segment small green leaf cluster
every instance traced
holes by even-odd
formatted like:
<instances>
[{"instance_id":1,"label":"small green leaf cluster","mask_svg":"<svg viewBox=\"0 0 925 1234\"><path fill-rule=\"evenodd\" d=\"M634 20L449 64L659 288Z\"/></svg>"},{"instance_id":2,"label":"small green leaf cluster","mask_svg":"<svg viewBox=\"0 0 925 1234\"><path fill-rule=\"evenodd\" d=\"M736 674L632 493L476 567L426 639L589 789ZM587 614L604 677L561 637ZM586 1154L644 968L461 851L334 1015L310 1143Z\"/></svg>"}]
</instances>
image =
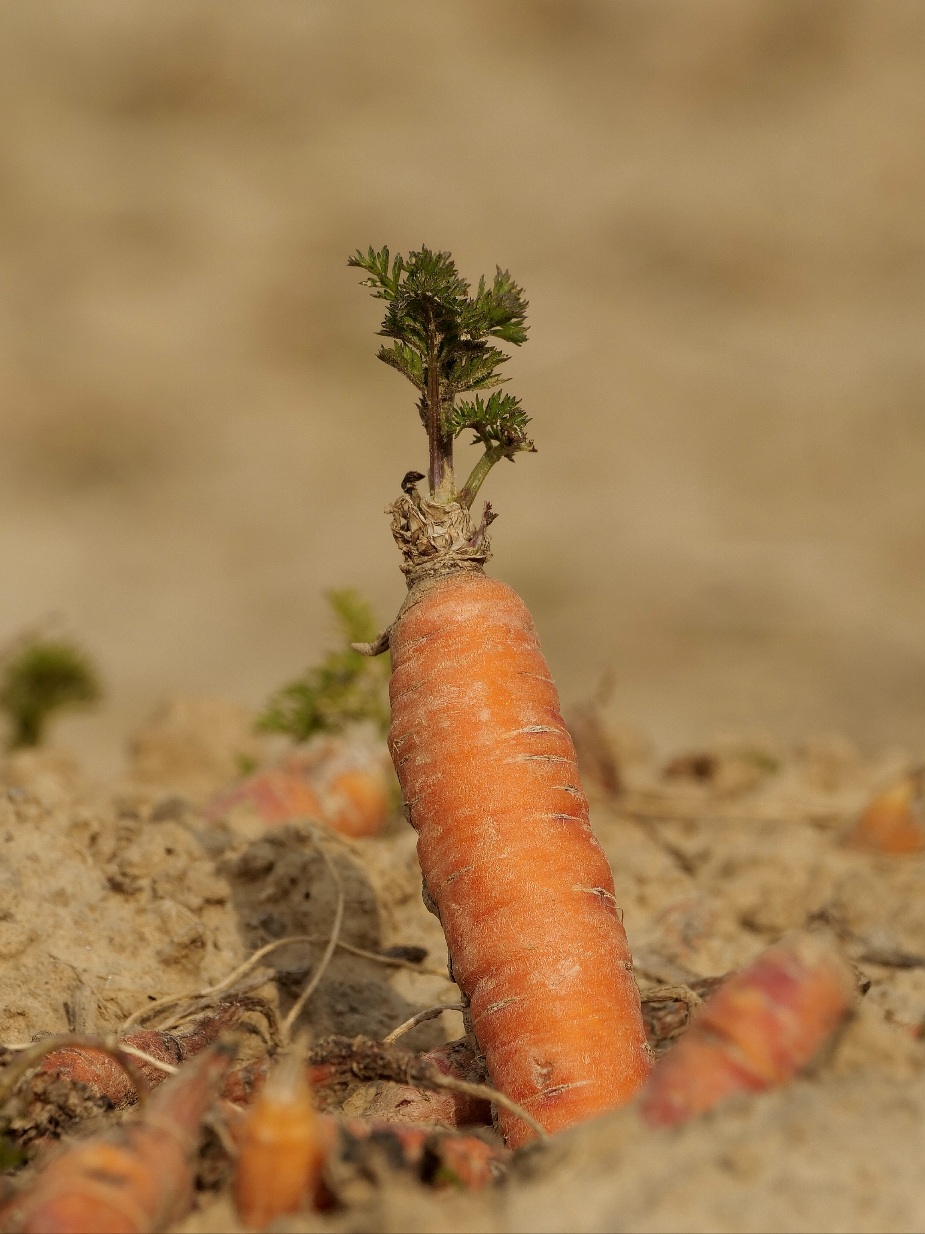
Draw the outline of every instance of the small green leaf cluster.
<instances>
[{"instance_id":1,"label":"small green leaf cluster","mask_svg":"<svg viewBox=\"0 0 925 1234\"><path fill-rule=\"evenodd\" d=\"M368 272L363 284L388 305L379 334L395 341L380 348L378 358L403 374L421 393L419 410L426 425L428 409L436 402L441 410L443 433L453 436L470 427L478 439L495 444L509 442L511 451L530 447L524 432L528 418L515 397L475 399L454 410L454 400L459 394L490 389L507 381L497 370L511 358L486 340L496 338L517 346L527 341L526 302L523 291L507 271L498 268L490 284L483 275L474 296L448 252L436 252L424 247L405 257L371 247L365 255L359 251L347 263Z\"/></svg>"},{"instance_id":2,"label":"small green leaf cluster","mask_svg":"<svg viewBox=\"0 0 925 1234\"><path fill-rule=\"evenodd\" d=\"M10 748L37 746L43 738L49 719L54 712L64 708L96 702L102 694L97 671L85 653L69 642L33 639L8 656L0 668L0 709L7 713L11 723Z\"/></svg>"},{"instance_id":3,"label":"small green leaf cluster","mask_svg":"<svg viewBox=\"0 0 925 1234\"><path fill-rule=\"evenodd\" d=\"M338 733L354 722L371 721L384 733L389 721L387 686L390 671L388 655L372 659L354 650L350 644L374 641L377 631L371 608L351 589L329 591L327 598L336 619L343 645L326 654L320 663L308 669L301 678L283 687L273 695L258 720L258 729L286 734L296 741L303 741L317 733Z\"/></svg>"},{"instance_id":4,"label":"small green leaf cluster","mask_svg":"<svg viewBox=\"0 0 925 1234\"><path fill-rule=\"evenodd\" d=\"M455 404L447 417L447 428L456 437L467 428L474 431L473 444L481 442L487 449L496 446L507 452L534 448L525 431L530 418L523 411L517 399L509 395L495 392L485 402L478 394L473 401L463 401Z\"/></svg>"}]
</instances>

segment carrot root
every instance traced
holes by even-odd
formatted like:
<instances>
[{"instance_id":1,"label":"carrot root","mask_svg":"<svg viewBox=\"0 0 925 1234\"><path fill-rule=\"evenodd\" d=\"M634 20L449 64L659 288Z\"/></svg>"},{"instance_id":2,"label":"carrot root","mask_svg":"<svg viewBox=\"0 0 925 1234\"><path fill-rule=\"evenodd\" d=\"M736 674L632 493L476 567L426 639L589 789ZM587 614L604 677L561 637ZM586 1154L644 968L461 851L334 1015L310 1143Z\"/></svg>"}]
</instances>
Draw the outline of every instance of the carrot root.
<instances>
[{"instance_id":1,"label":"carrot root","mask_svg":"<svg viewBox=\"0 0 925 1234\"><path fill-rule=\"evenodd\" d=\"M298 1211L316 1184L324 1161L325 1151L318 1115L314 1107L302 1060L294 1053L286 1056L270 1073L259 1095L236 1131L239 1150L234 1183L234 1197L237 1210L245 1225L261 1230L278 1216Z\"/></svg>"},{"instance_id":2,"label":"carrot root","mask_svg":"<svg viewBox=\"0 0 925 1234\"><path fill-rule=\"evenodd\" d=\"M95 1051L88 1047L66 1047L47 1054L41 1065L41 1071L84 1083L97 1095L107 1098L115 1108L122 1108L134 1102L137 1096L134 1085L124 1069L109 1055ZM118 1047L130 1046L168 1065L177 1066L196 1055L217 1039L220 1033L234 1024L240 1016L241 1008L228 1003L212 1014L202 1017L186 1034L173 1034L155 1030L141 1030L119 1039ZM163 1083L168 1073L142 1059L133 1058L133 1063L151 1089Z\"/></svg>"}]
</instances>

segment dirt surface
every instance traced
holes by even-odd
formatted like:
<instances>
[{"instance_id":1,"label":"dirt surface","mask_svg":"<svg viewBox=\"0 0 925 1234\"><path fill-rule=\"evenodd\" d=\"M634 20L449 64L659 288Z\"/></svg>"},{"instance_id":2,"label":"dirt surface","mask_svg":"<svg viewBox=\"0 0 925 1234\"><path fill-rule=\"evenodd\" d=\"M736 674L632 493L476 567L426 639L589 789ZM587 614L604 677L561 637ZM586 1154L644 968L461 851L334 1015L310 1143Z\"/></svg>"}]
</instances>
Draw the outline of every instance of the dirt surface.
<instances>
[{"instance_id":1,"label":"dirt surface","mask_svg":"<svg viewBox=\"0 0 925 1234\"><path fill-rule=\"evenodd\" d=\"M866 801L912 765L899 751L866 759L845 739L819 738L794 749L735 739L680 753L666 764L638 734L615 728L608 738L623 785L620 796L596 795L591 818L614 869L650 1030L661 1025L657 1049L666 1050L688 1024L684 1005L645 1004L647 992L668 984L699 988L747 962L784 932L809 924L834 938L856 968L861 995L854 1018L808 1074L784 1090L734 1102L677 1132L647 1130L629 1108L516 1157L506 1184L474 1196L432 1191L396 1173L355 1187L343 1211L292 1220L279 1229L385 1231L834 1230L915 1231L925 1222L925 1193L920 1166L925 1098L925 856L881 857L844 845L844 837ZM341 940L368 953L417 945L427 958L391 963L339 949L299 1022L315 1041L332 1033L380 1038L419 1010L458 996L445 974L445 950L439 925L422 904L413 835L397 816L375 840L347 841L306 822L268 829L246 806L209 822L202 806L235 781L235 758L275 753L258 739L238 706L215 699L183 699L161 712L131 741L130 775L105 789L88 787L77 764L52 751L15 755L1 765L0 836L3 852L0 934L0 1044L13 1045L70 1027L104 1034L157 997L194 993L220 981L257 948L293 933L316 941L282 947L248 975L248 989L285 1013L311 974L330 934L338 891L320 848L334 864L346 905ZM43 1134L86 1132L102 1116L98 1106L53 1093L42 1102L7 1106L6 1121L18 1143L31 1154L30 1110L54 1108ZM182 1228L190 1234L236 1228L223 1190L205 1192ZM422 1051L460 1035L459 1014L446 1013L407 1034L408 1046ZM360 1115L380 1097L377 1085L358 1085L348 1094L346 1112ZM260 1015L243 1044L244 1058L264 1053ZM212 734L209 742L188 740L195 729Z\"/></svg>"}]
</instances>

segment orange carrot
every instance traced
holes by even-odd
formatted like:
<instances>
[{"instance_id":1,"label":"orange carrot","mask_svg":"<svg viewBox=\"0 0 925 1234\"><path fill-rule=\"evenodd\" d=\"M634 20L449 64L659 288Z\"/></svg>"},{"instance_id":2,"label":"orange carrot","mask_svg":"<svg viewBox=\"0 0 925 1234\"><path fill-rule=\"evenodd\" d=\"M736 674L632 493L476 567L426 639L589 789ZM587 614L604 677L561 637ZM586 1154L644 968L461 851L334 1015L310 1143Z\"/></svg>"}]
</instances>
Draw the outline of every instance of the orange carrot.
<instances>
[{"instance_id":1,"label":"orange carrot","mask_svg":"<svg viewBox=\"0 0 925 1234\"><path fill-rule=\"evenodd\" d=\"M510 1154L501 1144L496 1145L478 1137L428 1125L396 1124L375 1119L348 1118L336 1121L327 1117L326 1122L337 1129L339 1145L332 1138L331 1151L349 1159L362 1160L364 1144L385 1148L391 1161L409 1171L420 1180L436 1187L457 1186L469 1190L479 1190L498 1179L504 1173Z\"/></svg>"},{"instance_id":2,"label":"orange carrot","mask_svg":"<svg viewBox=\"0 0 925 1234\"><path fill-rule=\"evenodd\" d=\"M738 1093L762 1091L789 1081L812 1060L852 1007L856 990L853 974L842 958L816 935L794 934L766 950L747 968L730 976L696 1014L691 1027L675 1046L659 1060L641 1098L642 1115L651 1125L677 1125Z\"/></svg>"},{"instance_id":3,"label":"orange carrot","mask_svg":"<svg viewBox=\"0 0 925 1234\"><path fill-rule=\"evenodd\" d=\"M311 1192L319 1176L325 1156L325 1146L302 1061L295 1052L286 1056L269 1075L260 1093L236 1132L239 1150L234 1183L235 1205L244 1224L261 1230L278 1216L297 1211Z\"/></svg>"},{"instance_id":4,"label":"orange carrot","mask_svg":"<svg viewBox=\"0 0 925 1234\"><path fill-rule=\"evenodd\" d=\"M873 799L864 810L845 840L848 845L874 852L899 855L919 852L925 849L925 824L922 817L919 799L922 793L921 774L908 776Z\"/></svg>"},{"instance_id":5,"label":"orange carrot","mask_svg":"<svg viewBox=\"0 0 925 1234\"><path fill-rule=\"evenodd\" d=\"M317 821L346 836L362 838L378 834L388 818L390 806L389 785L378 752L345 738L331 737L294 751L278 765L255 773L231 790L215 799L207 809L207 815L216 819L243 802L251 804L263 820L274 825L301 819Z\"/></svg>"},{"instance_id":6,"label":"orange carrot","mask_svg":"<svg viewBox=\"0 0 925 1234\"><path fill-rule=\"evenodd\" d=\"M552 1132L629 1101L651 1069L631 961L606 857L591 830L572 741L560 714L559 699L527 608L511 588L485 576L491 508L476 526L470 509L493 464L534 448L526 432L529 419L514 396L494 392L484 401L480 392L502 384L497 368L509 358L488 341L525 342L526 300L509 273L498 268L493 282L482 279L473 295L449 254L423 248L406 257L372 249L348 262L366 271L365 283L386 305L379 358L406 376L418 391L417 409L429 441L428 495L417 492L422 473L408 472L392 511L392 533L402 553L409 593L395 622L366 652L392 651L390 748L411 824L416 828L426 897L442 921L457 982L492 1085ZM468 430L485 449L462 487L457 487L453 468L453 440ZM522 1120L502 1109L498 1120L509 1145L519 1145L533 1134Z\"/></svg>"},{"instance_id":7,"label":"orange carrot","mask_svg":"<svg viewBox=\"0 0 925 1234\"><path fill-rule=\"evenodd\" d=\"M135 1102L137 1095L129 1077L110 1055L93 1051L88 1047L67 1046L49 1053L41 1063L41 1070L88 1085L95 1093L108 1099L114 1107L121 1108ZM185 1034L173 1034L157 1030L139 1030L118 1040L119 1047L131 1046L165 1063L176 1066L200 1052L240 1018L241 1008L233 1004L227 1004L217 1011L201 1018ZM167 1078L167 1073L144 1060L132 1058L133 1065L151 1088L158 1086Z\"/></svg>"},{"instance_id":8,"label":"orange carrot","mask_svg":"<svg viewBox=\"0 0 925 1234\"><path fill-rule=\"evenodd\" d=\"M166 1082L152 1098L141 1118L102 1136L80 1143L52 1159L37 1177L35 1183L6 1208L0 1218L6 1234L140 1234L161 1229L184 1214L192 1199L194 1175L191 1162L198 1144L199 1129L234 1054L234 1047L218 1044L199 1055Z\"/></svg>"},{"instance_id":9,"label":"orange carrot","mask_svg":"<svg viewBox=\"0 0 925 1234\"><path fill-rule=\"evenodd\" d=\"M494 1086L520 1104L551 1132L628 1101L650 1069L637 991L608 863L591 830L571 740L559 713L558 698L526 607L509 587L475 572L448 576L428 584L405 609L391 631L393 716L389 742L417 841L427 894L435 905L451 951L453 975L470 1004L471 1023ZM529 1135L521 1122L502 1112L500 1122L509 1144L519 1144Z\"/></svg>"}]
</instances>

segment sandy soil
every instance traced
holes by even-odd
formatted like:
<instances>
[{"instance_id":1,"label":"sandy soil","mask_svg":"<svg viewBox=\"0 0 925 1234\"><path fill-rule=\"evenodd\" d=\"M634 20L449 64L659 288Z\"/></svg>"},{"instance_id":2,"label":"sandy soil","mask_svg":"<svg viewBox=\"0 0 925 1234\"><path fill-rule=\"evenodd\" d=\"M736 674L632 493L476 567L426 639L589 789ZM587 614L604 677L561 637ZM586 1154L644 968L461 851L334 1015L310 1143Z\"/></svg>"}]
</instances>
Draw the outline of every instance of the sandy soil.
<instances>
[{"instance_id":1,"label":"sandy soil","mask_svg":"<svg viewBox=\"0 0 925 1234\"><path fill-rule=\"evenodd\" d=\"M280 1229L399 1231L821 1230L914 1231L925 1219L920 1163L925 1096L925 914L921 895L925 856L877 857L843 845L844 835L870 796L910 766L899 752L864 758L848 741L824 737L792 749L730 738L675 766L671 776L640 735L618 729L611 734L625 788L618 798L595 797L592 818L613 867L642 991L728 973L788 930L814 922L838 939L867 990L852 1021L811 1073L781 1092L739 1100L676 1133L643 1129L632 1109L582 1127L520 1157L506 1186L475 1197L432 1192L397 1175L361 1189L339 1214L295 1220ZM425 963L397 968L340 950L302 1016L312 1040L333 1032L381 1037L421 1008L454 1000L440 927L421 902L412 833L399 817L375 840L347 841L300 823L270 830L244 807L210 823L202 805L234 781L240 754L267 756L240 707L214 699L184 699L159 714L131 741L130 775L102 790L87 786L77 765L52 751L15 755L2 766L3 913L0 919L0 1044L68 1028L81 1006L84 1030L112 1031L150 999L197 991L220 980L258 947L289 934L312 935L316 943L290 946L265 959L255 978L260 993L285 1012L312 971L330 931L337 892L317 845L332 857L346 896L343 940L370 953L403 944L427 948ZM234 1228L225 1194L206 1193L183 1227L189 1234ZM408 1045L423 1050L460 1034L460 1016L447 1013L408 1034ZM349 1095L348 1111L362 1113L376 1097L375 1086L360 1086ZM253 1036L244 1056L264 1051Z\"/></svg>"}]
</instances>

